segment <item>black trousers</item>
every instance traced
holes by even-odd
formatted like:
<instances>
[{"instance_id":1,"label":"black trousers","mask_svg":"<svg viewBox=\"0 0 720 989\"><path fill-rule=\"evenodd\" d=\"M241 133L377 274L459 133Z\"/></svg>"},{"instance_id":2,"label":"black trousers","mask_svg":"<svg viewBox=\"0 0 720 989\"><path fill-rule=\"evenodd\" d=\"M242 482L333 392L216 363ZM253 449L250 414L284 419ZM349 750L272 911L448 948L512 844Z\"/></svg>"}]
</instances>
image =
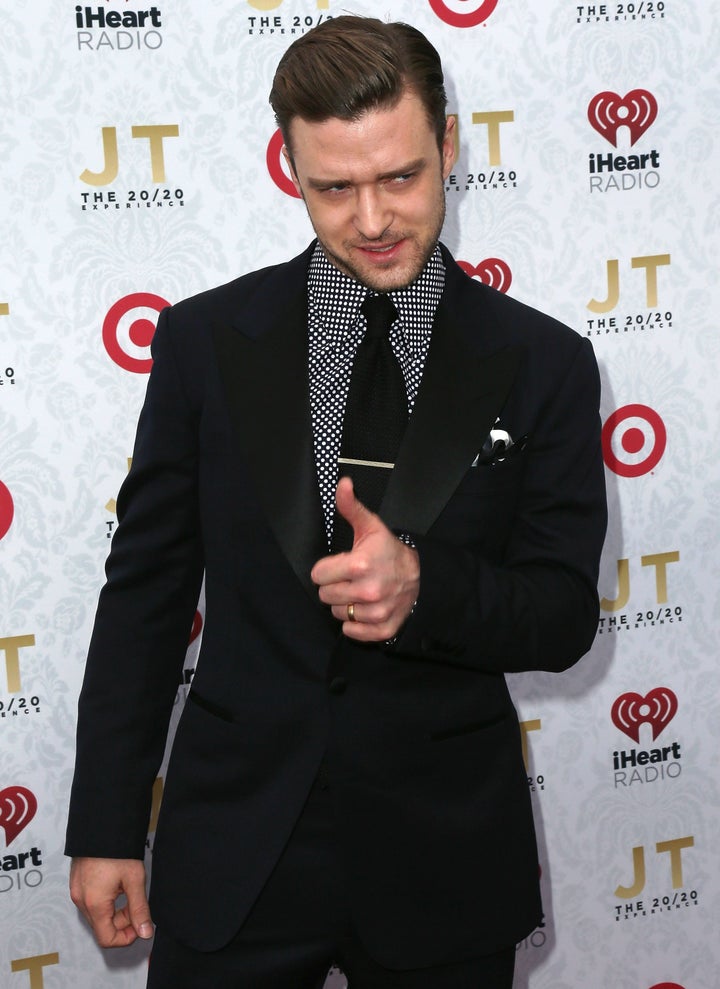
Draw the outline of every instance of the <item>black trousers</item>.
<instances>
[{"instance_id":1,"label":"black trousers","mask_svg":"<svg viewBox=\"0 0 720 989\"><path fill-rule=\"evenodd\" d=\"M238 934L220 951L204 953L176 942L161 929L157 929L150 962L147 989L321 989L332 963L337 964L347 976L349 989L512 989L515 954L515 945L497 953L463 962L415 970L393 971L378 964L365 950L354 929L349 910L341 856L336 845L332 794L321 771L285 850Z\"/></svg>"}]
</instances>

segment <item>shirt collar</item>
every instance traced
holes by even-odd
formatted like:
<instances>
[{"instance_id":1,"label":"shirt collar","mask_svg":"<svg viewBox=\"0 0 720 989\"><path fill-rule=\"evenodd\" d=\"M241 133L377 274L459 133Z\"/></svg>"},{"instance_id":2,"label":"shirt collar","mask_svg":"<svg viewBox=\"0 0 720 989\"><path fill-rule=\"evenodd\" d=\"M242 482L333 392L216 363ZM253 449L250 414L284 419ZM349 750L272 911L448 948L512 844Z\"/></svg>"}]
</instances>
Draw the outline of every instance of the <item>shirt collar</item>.
<instances>
[{"instance_id":1,"label":"shirt collar","mask_svg":"<svg viewBox=\"0 0 720 989\"><path fill-rule=\"evenodd\" d=\"M370 290L360 282L343 272L331 262L318 241L311 257L308 274L308 298L310 311L323 326L346 332L357 323L361 304ZM405 331L430 332L443 289L445 278L445 269L440 250L438 244L415 281L405 288L388 293L399 313L401 328Z\"/></svg>"}]
</instances>

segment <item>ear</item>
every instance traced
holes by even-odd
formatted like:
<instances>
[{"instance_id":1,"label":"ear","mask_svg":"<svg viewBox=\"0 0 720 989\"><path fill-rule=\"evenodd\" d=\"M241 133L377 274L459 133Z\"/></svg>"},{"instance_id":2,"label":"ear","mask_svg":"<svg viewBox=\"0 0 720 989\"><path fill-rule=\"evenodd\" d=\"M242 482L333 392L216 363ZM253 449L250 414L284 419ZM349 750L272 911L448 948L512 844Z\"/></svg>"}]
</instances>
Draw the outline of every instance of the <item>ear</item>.
<instances>
[{"instance_id":1,"label":"ear","mask_svg":"<svg viewBox=\"0 0 720 989\"><path fill-rule=\"evenodd\" d=\"M446 122L446 126L441 149L442 161L442 171L443 179L447 179L456 161L458 149L458 139L457 116L454 114L448 114Z\"/></svg>"},{"instance_id":2,"label":"ear","mask_svg":"<svg viewBox=\"0 0 720 989\"><path fill-rule=\"evenodd\" d=\"M304 199L301 187L295 169L291 155L286 145L283 145L282 150L282 154L288 167L291 179L299 196Z\"/></svg>"}]
</instances>

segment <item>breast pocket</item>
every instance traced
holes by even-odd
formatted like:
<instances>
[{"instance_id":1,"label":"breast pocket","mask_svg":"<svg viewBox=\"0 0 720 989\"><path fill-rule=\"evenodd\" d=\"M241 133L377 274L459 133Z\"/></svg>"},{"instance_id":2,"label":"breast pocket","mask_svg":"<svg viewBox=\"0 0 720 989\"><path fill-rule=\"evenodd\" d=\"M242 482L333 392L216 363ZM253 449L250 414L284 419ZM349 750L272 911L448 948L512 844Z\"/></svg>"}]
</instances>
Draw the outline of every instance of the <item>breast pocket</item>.
<instances>
[{"instance_id":1,"label":"breast pocket","mask_svg":"<svg viewBox=\"0 0 720 989\"><path fill-rule=\"evenodd\" d=\"M432 534L455 544L481 553L491 561L499 562L511 531L516 510L522 491L525 457L523 453L517 457L489 465L479 465L468 469L433 527Z\"/></svg>"},{"instance_id":2,"label":"breast pocket","mask_svg":"<svg viewBox=\"0 0 720 989\"><path fill-rule=\"evenodd\" d=\"M484 496L492 496L518 489L521 485L526 459L525 454L521 453L517 456L508 458L488 464L479 464L468 469L462 479L456 491L457 495Z\"/></svg>"}]
</instances>

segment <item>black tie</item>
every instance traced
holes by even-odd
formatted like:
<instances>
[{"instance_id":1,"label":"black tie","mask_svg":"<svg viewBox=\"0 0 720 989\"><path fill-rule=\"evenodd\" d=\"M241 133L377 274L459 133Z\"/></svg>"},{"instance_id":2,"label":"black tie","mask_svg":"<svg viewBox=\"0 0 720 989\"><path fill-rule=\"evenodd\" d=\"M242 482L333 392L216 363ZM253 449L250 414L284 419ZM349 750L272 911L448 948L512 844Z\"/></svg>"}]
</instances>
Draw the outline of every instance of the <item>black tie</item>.
<instances>
[{"instance_id":1,"label":"black tie","mask_svg":"<svg viewBox=\"0 0 720 989\"><path fill-rule=\"evenodd\" d=\"M356 352L346 404L338 476L351 476L356 495L371 511L378 511L407 425L408 415L407 391L402 371L390 344L389 329L398 316L397 310L388 295L366 296L361 308L367 323L367 330ZM332 545L335 552L352 548L352 529L336 512Z\"/></svg>"}]
</instances>

